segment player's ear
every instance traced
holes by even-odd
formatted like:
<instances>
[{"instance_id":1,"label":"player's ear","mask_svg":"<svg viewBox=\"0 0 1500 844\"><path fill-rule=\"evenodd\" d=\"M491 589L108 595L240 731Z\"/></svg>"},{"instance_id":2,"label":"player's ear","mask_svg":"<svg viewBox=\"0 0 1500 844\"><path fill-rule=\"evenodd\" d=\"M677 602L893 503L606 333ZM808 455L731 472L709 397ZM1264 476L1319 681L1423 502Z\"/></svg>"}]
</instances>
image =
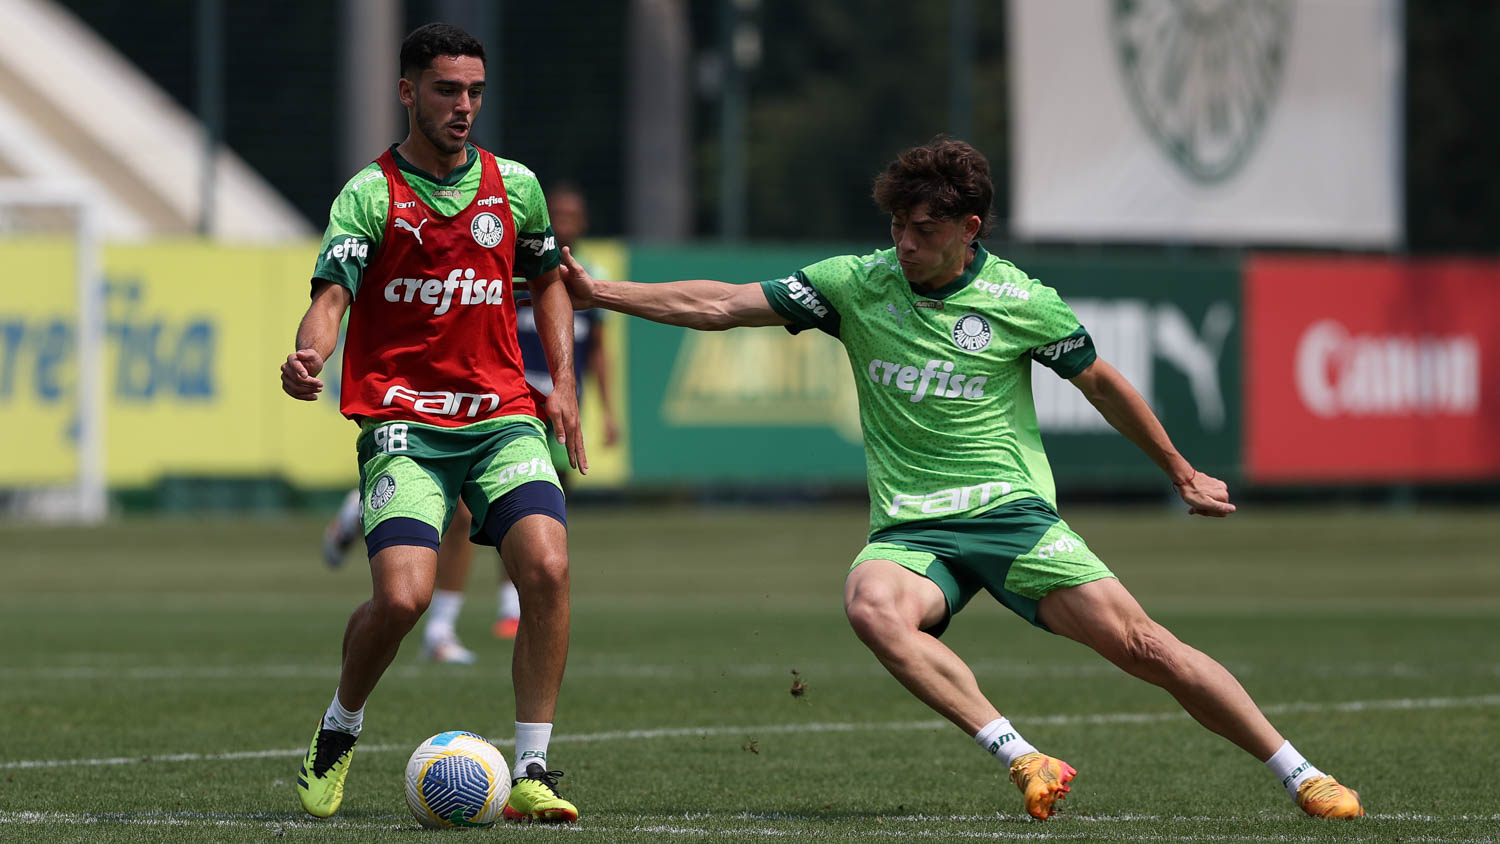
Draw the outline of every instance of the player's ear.
<instances>
[{"instance_id":1,"label":"player's ear","mask_svg":"<svg viewBox=\"0 0 1500 844\"><path fill-rule=\"evenodd\" d=\"M977 239L982 223L981 218L977 215L970 214L965 217L963 221L963 232L966 238L970 241Z\"/></svg>"},{"instance_id":2,"label":"player's ear","mask_svg":"<svg viewBox=\"0 0 1500 844\"><path fill-rule=\"evenodd\" d=\"M404 107L412 107L415 102L416 82L403 76L398 81L398 99Z\"/></svg>"}]
</instances>

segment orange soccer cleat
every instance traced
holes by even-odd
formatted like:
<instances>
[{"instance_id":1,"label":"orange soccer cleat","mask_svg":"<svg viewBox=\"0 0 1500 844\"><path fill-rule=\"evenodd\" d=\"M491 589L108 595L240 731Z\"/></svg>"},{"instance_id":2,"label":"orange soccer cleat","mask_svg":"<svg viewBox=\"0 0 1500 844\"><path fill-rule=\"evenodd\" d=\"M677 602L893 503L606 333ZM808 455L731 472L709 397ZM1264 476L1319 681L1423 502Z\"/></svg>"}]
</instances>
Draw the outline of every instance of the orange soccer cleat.
<instances>
[{"instance_id":1,"label":"orange soccer cleat","mask_svg":"<svg viewBox=\"0 0 1500 844\"><path fill-rule=\"evenodd\" d=\"M1340 784L1331 776L1312 777L1304 782L1297 789L1296 800L1300 808L1309 815L1321 818L1350 819L1364 816L1364 812L1361 799L1356 791Z\"/></svg>"},{"instance_id":2,"label":"orange soccer cleat","mask_svg":"<svg viewBox=\"0 0 1500 844\"><path fill-rule=\"evenodd\" d=\"M1070 789L1068 784L1077 773L1076 769L1064 761L1033 751L1015 759L1010 767L1010 780L1022 791L1027 812L1038 819L1047 819L1055 812L1054 803L1065 798Z\"/></svg>"}]
</instances>

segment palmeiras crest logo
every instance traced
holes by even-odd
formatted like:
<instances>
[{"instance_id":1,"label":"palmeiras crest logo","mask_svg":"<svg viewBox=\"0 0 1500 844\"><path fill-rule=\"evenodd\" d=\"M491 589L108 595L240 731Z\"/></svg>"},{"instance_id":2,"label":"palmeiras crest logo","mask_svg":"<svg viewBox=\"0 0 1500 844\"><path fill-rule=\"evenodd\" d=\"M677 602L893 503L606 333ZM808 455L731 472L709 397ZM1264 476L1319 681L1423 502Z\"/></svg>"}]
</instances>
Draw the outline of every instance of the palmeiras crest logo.
<instances>
[{"instance_id":1,"label":"palmeiras crest logo","mask_svg":"<svg viewBox=\"0 0 1500 844\"><path fill-rule=\"evenodd\" d=\"M952 330L952 337L955 343L961 348L973 352L982 350L988 346L992 338L992 330L987 320L983 317L976 313L968 313L956 321Z\"/></svg>"},{"instance_id":2,"label":"palmeiras crest logo","mask_svg":"<svg viewBox=\"0 0 1500 844\"><path fill-rule=\"evenodd\" d=\"M492 212L484 212L475 216L471 224L471 233L478 244L487 248L492 248L500 243L504 236L504 227L499 217Z\"/></svg>"},{"instance_id":3,"label":"palmeiras crest logo","mask_svg":"<svg viewBox=\"0 0 1500 844\"><path fill-rule=\"evenodd\" d=\"M393 476L387 473L377 479L369 494L369 506L372 511L378 511L388 504L394 495L397 485Z\"/></svg>"},{"instance_id":4,"label":"palmeiras crest logo","mask_svg":"<svg viewBox=\"0 0 1500 844\"><path fill-rule=\"evenodd\" d=\"M1229 178L1245 163L1263 131L1280 87L1287 57L1293 12L1291 0L1115 0L1112 27L1125 83L1135 111L1162 150L1192 180L1209 185Z\"/></svg>"}]
</instances>

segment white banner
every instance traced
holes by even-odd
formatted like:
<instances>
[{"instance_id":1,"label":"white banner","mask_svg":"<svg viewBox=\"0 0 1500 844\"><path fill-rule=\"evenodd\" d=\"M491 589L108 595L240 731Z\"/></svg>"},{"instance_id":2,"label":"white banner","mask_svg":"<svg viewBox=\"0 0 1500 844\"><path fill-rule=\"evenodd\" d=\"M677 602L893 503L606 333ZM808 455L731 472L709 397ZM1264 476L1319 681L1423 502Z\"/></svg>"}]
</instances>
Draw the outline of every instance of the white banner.
<instances>
[{"instance_id":1,"label":"white banner","mask_svg":"<svg viewBox=\"0 0 1500 844\"><path fill-rule=\"evenodd\" d=\"M1391 247L1402 242L1401 168L1401 9L1397 0L1011 0L1013 234L1028 239L1185 241Z\"/></svg>"}]
</instances>

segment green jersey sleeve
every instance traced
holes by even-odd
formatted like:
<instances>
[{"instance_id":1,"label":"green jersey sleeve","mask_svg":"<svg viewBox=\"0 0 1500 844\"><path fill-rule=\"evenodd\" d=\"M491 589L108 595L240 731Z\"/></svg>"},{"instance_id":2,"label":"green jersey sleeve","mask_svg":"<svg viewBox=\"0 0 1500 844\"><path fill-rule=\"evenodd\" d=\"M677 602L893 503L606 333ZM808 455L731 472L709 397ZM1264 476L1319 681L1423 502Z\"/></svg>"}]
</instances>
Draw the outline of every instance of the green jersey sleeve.
<instances>
[{"instance_id":1,"label":"green jersey sleeve","mask_svg":"<svg viewBox=\"0 0 1500 844\"><path fill-rule=\"evenodd\" d=\"M533 171L518 162L497 158L516 229L516 242L514 274L519 277L536 278L560 265L560 251L551 225L544 194Z\"/></svg>"},{"instance_id":2,"label":"green jersey sleeve","mask_svg":"<svg viewBox=\"0 0 1500 844\"><path fill-rule=\"evenodd\" d=\"M389 195L385 177L377 163L372 163L351 178L333 202L312 277L314 289L320 280L345 286L353 295L357 295L364 273L382 238L388 213Z\"/></svg>"},{"instance_id":3,"label":"green jersey sleeve","mask_svg":"<svg viewBox=\"0 0 1500 844\"><path fill-rule=\"evenodd\" d=\"M1015 333L1018 344L1030 347L1032 358L1051 369L1064 379L1075 377L1094 362L1097 355L1092 339L1072 310L1057 294L1055 290L1042 284L1036 284L1030 291L1030 298L1023 306L1014 310L1007 328Z\"/></svg>"},{"instance_id":4,"label":"green jersey sleeve","mask_svg":"<svg viewBox=\"0 0 1500 844\"><path fill-rule=\"evenodd\" d=\"M784 278L761 282L762 288L772 309L790 321L787 330L794 334L806 329L818 329L836 338L840 337L842 317L839 308L847 299L850 287L858 282L861 263L859 258L845 255L829 258L808 266Z\"/></svg>"}]
</instances>

